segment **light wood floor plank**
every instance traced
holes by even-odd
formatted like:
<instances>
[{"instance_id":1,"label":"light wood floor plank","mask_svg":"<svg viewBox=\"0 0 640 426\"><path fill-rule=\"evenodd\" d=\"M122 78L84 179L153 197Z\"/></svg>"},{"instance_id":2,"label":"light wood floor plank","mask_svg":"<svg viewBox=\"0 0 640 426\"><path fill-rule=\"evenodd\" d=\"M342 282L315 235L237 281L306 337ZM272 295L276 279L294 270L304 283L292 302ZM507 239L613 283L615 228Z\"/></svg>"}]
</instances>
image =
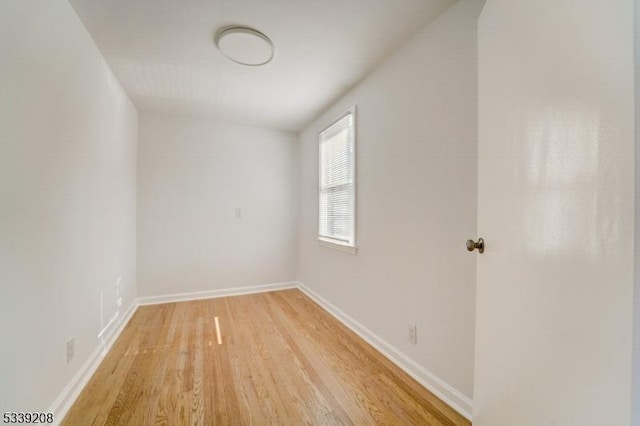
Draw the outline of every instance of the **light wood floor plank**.
<instances>
[{"instance_id":1,"label":"light wood floor plank","mask_svg":"<svg viewBox=\"0 0 640 426\"><path fill-rule=\"evenodd\" d=\"M386 424L468 426L468 421L432 394L298 290L294 289L268 293L140 307L63 421L63 425L358 425ZM221 344L216 333L215 316L219 319Z\"/></svg>"}]
</instances>

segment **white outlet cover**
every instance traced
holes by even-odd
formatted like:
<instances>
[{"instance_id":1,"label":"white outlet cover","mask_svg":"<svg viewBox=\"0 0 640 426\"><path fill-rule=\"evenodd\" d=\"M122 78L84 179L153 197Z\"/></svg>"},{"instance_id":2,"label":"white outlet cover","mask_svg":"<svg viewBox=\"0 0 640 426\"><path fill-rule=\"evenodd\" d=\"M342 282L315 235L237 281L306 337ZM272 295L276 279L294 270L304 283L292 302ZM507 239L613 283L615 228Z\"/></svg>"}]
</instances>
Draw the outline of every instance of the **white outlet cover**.
<instances>
[{"instance_id":1,"label":"white outlet cover","mask_svg":"<svg viewBox=\"0 0 640 426\"><path fill-rule=\"evenodd\" d=\"M417 328L415 324L410 323L408 326L408 338L409 342L413 344L417 344Z\"/></svg>"},{"instance_id":2,"label":"white outlet cover","mask_svg":"<svg viewBox=\"0 0 640 426\"><path fill-rule=\"evenodd\" d=\"M67 345L66 350L67 348L66 359L67 363L70 363L73 359L75 355L75 340L76 339L72 338L68 341L67 340Z\"/></svg>"}]
</instances>

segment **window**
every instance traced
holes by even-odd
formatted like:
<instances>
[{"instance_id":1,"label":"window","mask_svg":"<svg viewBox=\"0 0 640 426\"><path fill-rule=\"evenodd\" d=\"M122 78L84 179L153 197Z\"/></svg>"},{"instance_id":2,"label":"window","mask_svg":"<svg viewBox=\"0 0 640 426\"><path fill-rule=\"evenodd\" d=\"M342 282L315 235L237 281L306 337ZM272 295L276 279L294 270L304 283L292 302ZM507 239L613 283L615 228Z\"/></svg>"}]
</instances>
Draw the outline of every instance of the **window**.
<instances>
[{"instance_id":1,"label":"window","mask_svg":"<svg viewBox=\"0 0 640 426\"><path fill-rule=\"evenodd\" d=\"M333 247L355 253L355 120L355 105L342 117L319 134L319 240Z\"/></svg>"}]
</instances>

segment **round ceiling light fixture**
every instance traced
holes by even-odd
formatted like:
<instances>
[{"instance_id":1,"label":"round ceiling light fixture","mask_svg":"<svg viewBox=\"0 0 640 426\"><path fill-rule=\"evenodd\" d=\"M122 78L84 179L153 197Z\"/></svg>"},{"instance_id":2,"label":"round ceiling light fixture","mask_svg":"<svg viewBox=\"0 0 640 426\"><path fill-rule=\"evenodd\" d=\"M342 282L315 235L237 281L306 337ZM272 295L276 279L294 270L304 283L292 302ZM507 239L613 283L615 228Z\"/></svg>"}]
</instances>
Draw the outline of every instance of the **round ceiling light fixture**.
<instances>
[{"instance_id":1,"label":"round ceiling light fixture","mask_svg":"<svg viewBox=\"0 0 640 426\"><path fill-rule=\"evenodd\" d=\"M271 40L264 34L252 28L241 26L233 26L224 28L217 33L215 37L215 44L224 56L233 61L240 64L250 66L258 66L267 64L273 58L274 52L274 46Z\"/></svg>"}]
</instances>

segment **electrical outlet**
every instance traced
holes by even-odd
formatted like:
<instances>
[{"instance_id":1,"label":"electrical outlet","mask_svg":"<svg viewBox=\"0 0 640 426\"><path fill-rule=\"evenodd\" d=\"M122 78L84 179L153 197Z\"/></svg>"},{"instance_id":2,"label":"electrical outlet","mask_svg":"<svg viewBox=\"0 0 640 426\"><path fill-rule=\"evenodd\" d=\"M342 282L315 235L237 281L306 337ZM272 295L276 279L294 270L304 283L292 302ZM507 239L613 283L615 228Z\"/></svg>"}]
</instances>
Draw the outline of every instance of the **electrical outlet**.
<instances>
[{"instance_id":1,"label":"electrical outlet","mask_svg":"<svg viewBox=\"0 0 640 426\"><path fill-rule=\"evenodd\" d=\"M417 328L415 324L409 323L408 326L408 341L416 346L417 342Z\"/></svg>"},{"instance_id":2,"label":"electrical outlet","mask_svg":"<svg viewBox=\"0 0 640 426\"><path fill-rule=\"evenodd\" d=\"M234 213L234 218L239 219L243 218L242 217L242 212L241 208L235 208Z\"/></svg>"},{"instance_id":3,"label":"electrical outlet","mask_svg":"<svg viewBox=\"0 0 640 426\"><path fill-rule=\"evenodd\" d=\"M67 364L71 362L73 359L75 355L75 338L72 338L66 342L66 360Z\"/></svg>"}]
</instances>

